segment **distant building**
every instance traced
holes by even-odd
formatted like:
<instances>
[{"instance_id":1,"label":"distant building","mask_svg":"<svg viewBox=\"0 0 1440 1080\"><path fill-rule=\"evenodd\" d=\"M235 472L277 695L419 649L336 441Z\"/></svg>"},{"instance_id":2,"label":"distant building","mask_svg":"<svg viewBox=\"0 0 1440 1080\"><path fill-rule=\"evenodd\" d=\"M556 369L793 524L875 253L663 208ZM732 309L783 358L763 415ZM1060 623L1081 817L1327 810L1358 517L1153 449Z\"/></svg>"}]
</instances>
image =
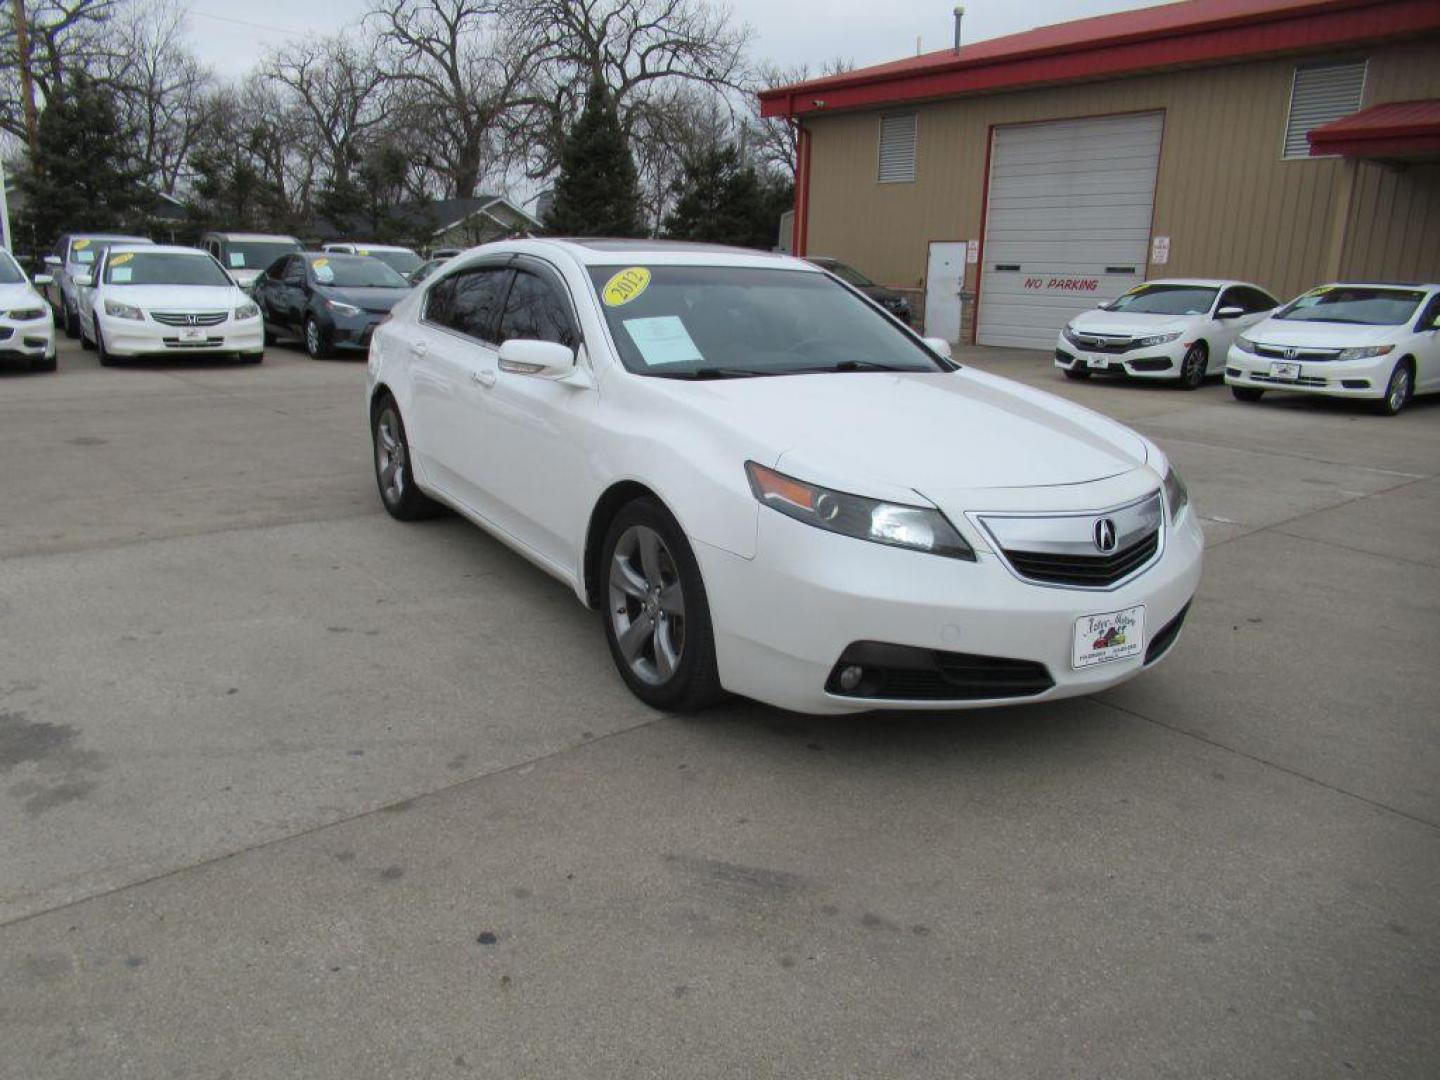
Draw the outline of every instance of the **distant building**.
<instances>
[{"instance_id":1,"label":"distant building","mask_svg":"<svg viewBox=\"0 0 1440 1080\"><path fill-rule=\"evenodd\" d=\"M473 197L445 199L396 207L389 215L388 231L395 240L425 251L447 247L467 248L482 243L536 233L542 227L538 219L502 196L482 195ZM368 219L357 218L342 222L317 220L311 233L321 242L379 239Z\"/></svg>"}]
</instances>

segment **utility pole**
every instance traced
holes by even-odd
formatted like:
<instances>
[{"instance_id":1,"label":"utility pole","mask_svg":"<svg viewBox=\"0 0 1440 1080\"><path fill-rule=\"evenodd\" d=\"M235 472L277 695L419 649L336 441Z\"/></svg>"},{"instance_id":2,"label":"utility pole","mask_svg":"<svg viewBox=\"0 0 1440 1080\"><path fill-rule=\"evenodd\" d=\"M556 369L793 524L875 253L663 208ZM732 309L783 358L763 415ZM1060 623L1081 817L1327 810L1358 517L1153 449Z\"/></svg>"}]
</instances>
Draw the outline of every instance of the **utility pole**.
<instances>
[{"instance_id":1,"label":"utility pole","mask_svg":"<svg viewBox=\"0 0 1440 1080\"><path fill-rule=\"evenodd\" d=\"M16 37L16 46L26 133L32 169L38 168L38 129L31 72L28 23L23 0L12 0L12 15Z\"/></svg>"}]
</instances>

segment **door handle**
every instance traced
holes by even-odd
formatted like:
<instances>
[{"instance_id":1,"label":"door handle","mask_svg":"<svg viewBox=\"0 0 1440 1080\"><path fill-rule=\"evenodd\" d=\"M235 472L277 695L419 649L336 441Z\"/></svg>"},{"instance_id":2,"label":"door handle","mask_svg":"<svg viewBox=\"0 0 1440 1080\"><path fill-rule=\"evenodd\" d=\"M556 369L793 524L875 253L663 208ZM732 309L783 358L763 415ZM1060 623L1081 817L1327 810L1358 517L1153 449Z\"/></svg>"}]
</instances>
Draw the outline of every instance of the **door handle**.
<instances>
[{"instance_id":1,"label":"door handle","mask_svg":"<svg viewBox=\"0 0 1440 1080\"><path fill-rule=\"evenodd\" d=\"M487 369L472 370L469 376L471 381L487 389L494 386L497 380L497 375L495 371Z\"/></svg>"},{"instance_id":2,"label":"door handle","mask_svg":"<svg viewBox=\"0 0 1440 1080\"><path fill-rule=\"evenodd\" d=\"M409 350L411 354L417 357L424 357L428 351L428 345L423 341L411 343Z\"/></svg>"}]
</instances>

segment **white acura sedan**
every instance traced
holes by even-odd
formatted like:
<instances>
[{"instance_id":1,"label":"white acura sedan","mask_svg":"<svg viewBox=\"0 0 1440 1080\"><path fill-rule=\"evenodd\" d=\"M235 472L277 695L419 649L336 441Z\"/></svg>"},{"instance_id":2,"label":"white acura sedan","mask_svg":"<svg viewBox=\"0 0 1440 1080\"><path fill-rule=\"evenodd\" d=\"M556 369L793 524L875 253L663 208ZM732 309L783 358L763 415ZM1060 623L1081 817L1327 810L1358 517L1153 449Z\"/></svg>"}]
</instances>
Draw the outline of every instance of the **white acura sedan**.
<instances>
[{"instance_id":1,"label":"white acura sedan","mask_svg":"<svg viewBox=\"0 0 1440 1080\"><path fill-rule=\"evenodd\" d=\"M196 353L234 355L246 362L259 363L263 359L264 331L259 309L209 253L195 248L149 245L145 247L116 245L107 249L96 263L93 275L77 275L76 283L89 288L89 315L81 321L82 346L97 349L101 365L109 366L118 358Z\"/></svg>"},{"instance_id":2,"label":"white acura sedan","mask_svg":"<svg viewBox=\"0 0 1440 1080\"><path fill-rule=\"evenodd\" d=\"M943 343L926 342L857 291L801 260L717 247L652 242L529 240L486 245L458 257L400 302L373 338L368 365L368 409L380 495L389 513L407 521L446 503L568 585L597 610L622 679L645 702L664 709L697 709L729 691L806 713L952 708L1053 699L1103 690L1136 675L1173 647L1200 577L1202 535L1183 483L1154 444L1111 420L1042 392L950 362Z\"/></svg>"},{"instance_id":3,"label":"white acura sedan","mask_svg":"<svg viewBox=\"0 0 1440 1080\"><path fill-rule=\"evenodd\" d=\"M1145 282L1095 310L1082 313L1064 327L1056 346L1055 363L1071 379L1086 379L1095 373L1174 381L1181 389L1196 390L1209 375L1222 373L1227 351L1237 334L1268 316L1279 305L1276 299L1260 287L1241 281L1198 279L1170 279Z\"/></svg>"},{"instance_id":4,"label":"white acura sedan","mask_svg":"<svg viewBox=\"0 0 1440 1080\"><path fill-rule=\"evenodd\" d=\"M1440 284L1336 284L1318 286L1294 300L1273 316L1237 338L1228 355L1225 380L1238 400L1257 402L1268 389L1368 400L1383 414L1395 416L1417 394L1440 392Z\"/></svg>"}]
</instances>

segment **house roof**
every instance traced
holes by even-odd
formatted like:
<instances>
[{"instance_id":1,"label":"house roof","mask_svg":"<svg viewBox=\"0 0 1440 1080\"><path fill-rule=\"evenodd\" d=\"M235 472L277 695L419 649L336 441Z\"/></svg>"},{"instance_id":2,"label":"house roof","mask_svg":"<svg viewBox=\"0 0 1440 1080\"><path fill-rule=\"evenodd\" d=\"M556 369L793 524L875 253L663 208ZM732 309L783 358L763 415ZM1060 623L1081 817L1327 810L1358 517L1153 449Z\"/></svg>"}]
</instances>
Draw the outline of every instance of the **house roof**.
<instances>
[{"instance_id":1,"label":"house roof","mask_svg":"<svg viewBox=\"0 0 1440 1080\"><path fill-rule=\"evenodd\" d=\"M1350 157L1388 159L1440 155L1440 98L1380 104L1363 109L1346 117L1311 129L1308 134L1311 155L1340 155Z\"/></svg>"},{"instance_id":2,"label":"house roof","mask_svg":"<svg viewBox=\"0 0 1440 1080\"><path fill-rule=\"evenodd\" d=\"M527 229L538 229L541 222L500 195L480 195L471 197L450 198L396 207L392 215L401 232L409 233L416 240L428 239L457 226L480 214L485 214L504 230L512 229L513 223L498 219L492 211L503 208L518 216ZM339 240L368 234L371 230L368 220L359 219L351 221L321 221L317 223L323 238Z\"/></svg>"},{"instance_id":3,"label":"house roof","mask_svg":"<svg viewBox=\"0 0 1440 1080\"><path fill-rule=\"evenodd\" d=\"M794 116L999 90L1137 74L1187 66L1227 62L1440 32L1440 5L1431 0L1186 0L1176 3L1067 22L839 74L761 91L762 116Z\"/></svg>"}]
</instances>

